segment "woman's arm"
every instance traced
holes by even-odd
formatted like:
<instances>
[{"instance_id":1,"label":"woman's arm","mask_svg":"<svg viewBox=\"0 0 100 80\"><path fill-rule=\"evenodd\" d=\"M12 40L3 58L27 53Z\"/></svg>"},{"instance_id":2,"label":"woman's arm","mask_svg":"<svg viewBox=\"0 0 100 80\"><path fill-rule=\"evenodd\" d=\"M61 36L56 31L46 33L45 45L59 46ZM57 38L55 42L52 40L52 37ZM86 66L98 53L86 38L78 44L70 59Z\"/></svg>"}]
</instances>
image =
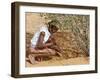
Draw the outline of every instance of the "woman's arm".
<instances>
[{"instance_id":1,"label":"woman's arm","mask_svg":"<svg viewBox=\"0 0 100 80\"><path fill-rule=\"evenodd\" d=\"M36 49L43 49L45 47L43 42L44 40L45 34L46 33L42 31L42 33L41 31L36 45Z\"/></svg>"},{"instance_id":2,"label":"woman's arm","mask_svg":"<svg viewBox=\"0 0 100 80\"><path fill-rule=\"evenodd\" d=\"M48 40L48 41L46 44L45 43L46 47L56 50L57 52L61 52L61 50L59 46L57 44L55 39L53 35L51 35Z\"/></svg>"}]
</instances>

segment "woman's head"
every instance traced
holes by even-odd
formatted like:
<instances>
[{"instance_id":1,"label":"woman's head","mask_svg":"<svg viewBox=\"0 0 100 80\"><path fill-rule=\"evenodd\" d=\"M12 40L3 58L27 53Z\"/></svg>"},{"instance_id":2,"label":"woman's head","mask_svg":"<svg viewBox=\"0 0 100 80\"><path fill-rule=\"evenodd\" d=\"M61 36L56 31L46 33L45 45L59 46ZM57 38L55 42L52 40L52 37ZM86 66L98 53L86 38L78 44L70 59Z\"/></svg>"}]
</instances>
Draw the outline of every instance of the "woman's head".
<instances>
[{"instance_id":1,"label":"woman's head","mask_svg":"<svg viewBox=\"0 0 100 80\"><path fill-rule=\"evenodd\" d=\"M49 24L48 29L50 33L54 33L58 31L59 27L58 29L60 23L59 22L58 20L53 20L49 22L48 21L48 26Z\"/></svg>"}]
</instances>

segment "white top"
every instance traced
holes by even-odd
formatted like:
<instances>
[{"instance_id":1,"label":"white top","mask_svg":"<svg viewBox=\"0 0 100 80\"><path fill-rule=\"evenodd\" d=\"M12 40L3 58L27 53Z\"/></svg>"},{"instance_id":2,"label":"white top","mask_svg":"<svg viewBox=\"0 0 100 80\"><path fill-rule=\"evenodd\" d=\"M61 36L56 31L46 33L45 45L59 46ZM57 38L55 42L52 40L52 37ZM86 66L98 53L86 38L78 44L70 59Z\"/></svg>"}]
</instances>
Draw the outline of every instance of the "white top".
<instances>
[{"instance_id":1,"label":"white top","mask_svg":"<svg viewBox=\"0 0 100 80\"><path fill-rule=\"evenodd\" d=\"M34 49L35 47L37 42L40 34L40 32L43 32L41 31L45 32L44 40L43 43L45 43L49 38L51 34L50 33L48 30L47 26L45 24L44 26L40 28L40 30L36 32L31 40L31 45Z\"/></svg>"}]
</instances>

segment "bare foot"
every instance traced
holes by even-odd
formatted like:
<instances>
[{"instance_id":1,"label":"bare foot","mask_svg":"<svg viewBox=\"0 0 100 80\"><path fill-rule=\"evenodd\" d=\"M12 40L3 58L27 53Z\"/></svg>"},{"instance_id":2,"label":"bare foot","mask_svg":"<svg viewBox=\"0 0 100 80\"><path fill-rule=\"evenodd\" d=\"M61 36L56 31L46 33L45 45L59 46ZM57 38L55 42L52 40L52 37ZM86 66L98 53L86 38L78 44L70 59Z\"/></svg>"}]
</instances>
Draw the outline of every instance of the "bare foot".
<instances>
[{"instance_id":1,"label":"bare foot","mask_svg":"<svg viewBox=\"0 0 100 80\"><path fill-rule=\"evenodd\" d=\"M35 56L32 54L31 53L28 57L31 63L34 64L39 63L35 60Z\"/></svg>"}]
</instances>

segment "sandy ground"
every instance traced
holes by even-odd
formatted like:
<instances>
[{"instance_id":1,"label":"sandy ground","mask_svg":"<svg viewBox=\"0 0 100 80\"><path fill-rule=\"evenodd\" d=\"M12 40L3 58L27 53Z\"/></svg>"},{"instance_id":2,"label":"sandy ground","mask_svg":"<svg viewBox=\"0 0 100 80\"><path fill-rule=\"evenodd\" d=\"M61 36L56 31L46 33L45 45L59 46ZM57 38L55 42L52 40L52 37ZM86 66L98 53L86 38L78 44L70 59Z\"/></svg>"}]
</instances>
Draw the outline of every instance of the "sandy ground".
<instances>
[{"instance_id":1,"label":"sandy ground","mask_svg":"<svg viewBox=\"0 0 100 80\"><path fill-rule=\"evenodd\" d=\"M80 57L67 59L62 59L58 57L54 58L56 57L52 58L51 60L39 62L35 64L31 64L28 62L26 62L26 66L27 65L26 67L36 67L47 66L59 66L72 65L85 64L89 64L89 58L87 57Z\"/></svg>"},{"instance_id":2,"label":"sandy ground","mask_svg":"<svg viewBox=\"0 0 100 80\"><path fill-rule=\"evenodd\" d=\"M33 33L35 32L45 23L43 17L42 19L38 13L26 13L26 32L34 34Z\"/></svg>"}]
</instances>

